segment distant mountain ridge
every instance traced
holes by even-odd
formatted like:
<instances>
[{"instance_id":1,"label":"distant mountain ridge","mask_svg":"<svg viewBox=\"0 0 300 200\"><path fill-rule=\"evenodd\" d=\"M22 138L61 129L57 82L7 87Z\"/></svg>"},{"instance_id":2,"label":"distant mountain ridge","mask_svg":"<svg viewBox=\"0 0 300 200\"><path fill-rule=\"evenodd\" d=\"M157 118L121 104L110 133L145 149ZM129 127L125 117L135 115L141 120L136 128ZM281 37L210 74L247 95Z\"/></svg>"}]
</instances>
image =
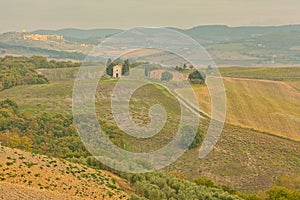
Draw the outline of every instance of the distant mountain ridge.
<instances>
[{"instance_id":1,"label":"distant mountain ridge","mask_svg":"<svg viewBox=\"0 0 300 200\"><path fill-rule=\"evenodd\" d=\"M169 27L172 29L186 34L196 39L204 39L216 41L227 41L239 39L243 39L248 38L254 36L268 34L276 32L289 32L293 31L300 32L300 25L294 25L272 26L249 26L231 27L224 25L202 25L198 26L188 29L184 29ZM96 38L104 38L123 31L125 30L120 29L90 29L90 30L71 28L66 29L52 30L36 30L31 33L44 34L53 34L60 35L65 37L81 39Z\"/></svg>"},{"instance_id":2,"label":"distant mountain ridge","mask_svg":"<svg viewBox=\"0 0 300 200\"><path fill-rule=\"evenodd\" d=\"M286 64L300 64L300 25L266 26L251 26L231 27L223 25L205 25L203 26L197 26L189 29L169 28L185 34L191 37L197 41L210 53L214 60L219 65L256 65L275 64L279 65ZM55 58L62 58L83 60L89 52L105 38L124 31L121 29L94 29L88 30L71 28L56 30L38 30L31 32L18 32L4 33L0 35L0 52L12 53L17 54L24 55L24 51L30 47L30 52L25 52L30 55L44 55L50 58L53 58L53 52L49 53L48 50L55 51L59 51ZM33 34L33 39L37 33L37 37L43 37L43 35L60 37L63 36L63 40L51 40L45 41L39 40L34 40L19 38L25 34ZM6 49L6 45L10 45ZM80 53L81 55L73 54Z\"/></svg>"},{"instance_id":3,"label":"distant mountain ridge","mask_svg":"<svg viewBox=\"0 0 300 200\"><path fill-rule=\"evenodd\" d=\"M276 32L289 32L293 31L300 32L300 25L295 25L273 26L267 26L263 27L257 26L250 26L232 27L221 25L209 25L205 26L198 26L190 29L184 30L177 29L180 31L194 38L195 39L205 39L224 42L225 41L229 41L250 38L256 36L268 34Z\"/></svg>"}]
</instances>

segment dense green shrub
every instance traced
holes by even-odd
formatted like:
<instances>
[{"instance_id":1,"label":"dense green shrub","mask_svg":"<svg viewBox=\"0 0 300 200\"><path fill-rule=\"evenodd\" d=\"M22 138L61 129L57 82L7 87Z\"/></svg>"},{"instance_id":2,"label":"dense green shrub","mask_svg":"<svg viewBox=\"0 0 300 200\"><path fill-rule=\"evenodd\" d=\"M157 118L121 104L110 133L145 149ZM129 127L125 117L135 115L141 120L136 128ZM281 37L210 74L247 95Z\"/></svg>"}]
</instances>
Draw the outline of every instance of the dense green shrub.
<instances>
[{"instance_id":1,"label":"dense green shrub","mask_svg":"<svg viewBox=\"0 0 300 200\"><path fill-rule=\"evenodd\" d=\"M197 70L193 71L193 72L188 75L190 76L188 76L191 82L195 84L204 84L206 79L206 75L204 73L200 72Z\"/></svg>"},{"instance_id":2,"label":"dense green shrub","mask_svg":"<svg viewBox=\"0 0 300 200\"><path fill-rule=\"evenodd\" d=\"M135 188L137 193L151 200L162 199L175 199L180 200L180 199L184 200L195 199L221 199L228 200L239 199L243 199L240 197L226 192L219 188L205 186L194 183L187 180L177 178L173 176L163 173L157 172L152 173L140 174L128 175L126 177L129 181Z\"/></svg>"},{"instance_id":3,"label":"dense green shrub","mask_svg":"<svg viewBox=\"0 0 300 200\"><path fill-rule=\"evenodd\" d=\"M33 116L31 114L20 112L17 105L14 101L8 99L6 100L0 101L0 142L4 145L14 148L18 148L37 153L50 155L50 156L67 158L68 157L80 157L89 155L79 137L73 124L72 118L64 116L60 114L54 115L44 114Z\"/></svg>"},{"instance_id":4,"label":"dense green shrub","mask_svg":"<svg viewBox=\"0 0 300 200\"><path fill-rule=\"evenodd\" d=\"M199 128L191 126L184 126L182 129L182 137L180 145L183 148L193 149L194 148L199 147L203 140L204 135L203 132ZM193 133L196 132L195 136L194 137ZM191 140L192 142L192 143L190 142Z\"/></svg>"},{"instance_id":5,"label":"dense green shrub","mask_svg":"<svg viewBox=\"0 0 300 200\"><path fill-rule=\"evenodd\" d=\"M290 190L286 188L278 186L274 186L274 187L266 192L267 193L267 197L266 200L300 200L300 192L296 190Z\"/></svg>"}]
</instances>

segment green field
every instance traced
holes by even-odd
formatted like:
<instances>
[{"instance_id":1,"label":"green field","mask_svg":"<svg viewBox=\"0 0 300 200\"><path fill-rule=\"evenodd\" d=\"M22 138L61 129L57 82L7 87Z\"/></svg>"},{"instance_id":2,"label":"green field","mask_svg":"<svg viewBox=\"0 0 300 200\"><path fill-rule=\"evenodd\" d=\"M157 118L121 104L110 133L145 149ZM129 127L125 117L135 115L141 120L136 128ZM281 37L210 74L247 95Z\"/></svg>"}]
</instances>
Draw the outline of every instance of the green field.
<instances>
[{"instance_id":1,"label":"green field","mask_svg":"<svg viewBox=\"0 0 300 200\"><path fill-rule=\"evenodd\" d=\"M12 88L8 90L5 90L0 93L0 99L4 99L8 98L16 101L22 109L28 112L36 114L45 112L54 114L55 113L59 113L61 112L65 114L71 114L72 98L72 92L73 82L62 82L60 83L55 83L39 85L20 86Z\"/></svg>"}]
</instances>

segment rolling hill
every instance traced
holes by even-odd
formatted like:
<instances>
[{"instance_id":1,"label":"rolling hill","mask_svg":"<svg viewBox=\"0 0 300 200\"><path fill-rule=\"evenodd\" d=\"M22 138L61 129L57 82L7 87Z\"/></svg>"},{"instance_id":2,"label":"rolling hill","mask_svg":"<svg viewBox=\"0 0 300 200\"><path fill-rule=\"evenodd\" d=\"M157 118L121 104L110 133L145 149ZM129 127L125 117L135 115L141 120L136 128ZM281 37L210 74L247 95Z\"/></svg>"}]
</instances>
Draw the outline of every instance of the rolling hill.
<instances>
[{"instance_id":1,"label":"rolling hill","mask_svg":"<svg viewBox=\"0 0 300 200\"><path fill-rule=\"evenodd\" d=\"M176 29L190 36L195 39L200 40L204 40L214 42L225 42L246 39L250 39L248 38L264 35L266 35L277 32L300 32L300 25L296 25L274 26L264 27L254 26L234 27L230 27L222 25L210 25L206 26L197 26L190 29L184 30Z\"/></svg>"},{"instance_id":2,"label":"rolling hill","mask_svg":"<svg viewBox=\"0 0 300 200\"><path fill-rule=\"evenodd\" d=\"M277 81L266 82L261 80L238 80L230 78L224 78L225 84L228 94L228 119L220 140L214 150L203 160L198 159L198 148L189 150L177 161L163 170L167 172L174 172L181 173L191 180L202 176L210 178L219 184L225 184L237 189L251 191L256 191L267 189L275 182L276 178L286 175L300 174L299 142L291 140L299 138L296 131L299 123L289 116L297 116L299 112L297 110L299 105L295 86L297 82L288 83ZM21 109L34 114L40 114L46 111L51 114L60 113L71 116L71 97L74 78L78 68L68 69L43 69L38 71L49 79L50 84L19 86L0 92L0 99L10 98L16 101ZM116 136L122 134L113 122L107 96L116 82L112 80L103 80L97 94L99 98L96 105L99 110L98 114L101 118L102 123ZM147 86L136 93L132 102L132 113L134 121L141 124L148 123L147 109L150 105L143 103L145 98L154 102L151 96L144 96L145 92L150 90L155 93L158 101L166 101L166 93L159 88ZM128 143L128 148L132 151L146 151L159 148L167 142L172 134L163 134L153 139L155 143L148 141L136 141L129 138L123 137ZM209 99L205 87L201 86L195 86L195 90L201 97L202 109L209 109ZM173 123L177 122L170 120L170 126L165 126L164 133L174 133ZM201 127L204 133L207 128L209 121L203 119ZM166 102L169 110L176 106ZM284 119L287 121L283 126L280 121ZM137 142L143 142L143 145L135 145ZM269 115L278 112L282 115ZM275 117L280 117L278 121L274 121ZM249 108L245 107L246 103L250 104ZM172 116L177 115L174 109ZM279 88L277 90L271 89L273 87ZM269 112L265 113L266 108ZM268 130L263 129L265 126Z\"/></svg>"},{"instance_id":3,"label":"rolling hill","mask_svg":"<svg viewBox=\"0 0 300 200\"><path fill-rule=\"evenodd\" d=\"M300 95L298 86L300 85L299 78L300 68L295 67L283 68L244 68L240 67L228 68L220 68L220 69L225 87L227 99L227 114L226 121L227 123L243 127L251 128L259 131L273 134L290 139L296 140L300 141L300 125L299 121L300 117L299 113L300 113L299 107L300 103L299 99ZM205 86L194 86L194 89L199 99L200 108L207 112L211 112L210 103L209 92ZM186 89L178 89L178 93L184 93Z\"/></svg>"},{"instance_id":4,"label":"rolling hill","mask_svg":"<svg viewBox=\"0 0 300 200\"><path fill-rule=\"evenodd\" d=\"M0 48L1 54L0 56L3 57L7 55L13 54L15 56L33 56L33 55L46 57L52 60L55 59L63 59L79 61L84 59L86 57L84 54L76 52L72 52L60 51L52 50L41 48L33 47L29 46L11 45L3 43L0 43Z\"/></svg>"}]
</instances>

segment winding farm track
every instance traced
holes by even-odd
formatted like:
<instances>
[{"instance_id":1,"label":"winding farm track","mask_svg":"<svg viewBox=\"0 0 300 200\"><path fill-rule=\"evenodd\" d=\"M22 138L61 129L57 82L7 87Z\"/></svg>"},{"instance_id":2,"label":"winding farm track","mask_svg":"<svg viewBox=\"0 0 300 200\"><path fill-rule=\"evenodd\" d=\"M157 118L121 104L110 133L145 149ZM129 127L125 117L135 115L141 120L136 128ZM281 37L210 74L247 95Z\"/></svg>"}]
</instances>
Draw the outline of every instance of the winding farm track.
<instances>
[{"instance_id":1,"label":"winding farm track","mask_svg":"<svg viewBox=\"0 0 300 200\"><path fill-rule=\"evenodd\" d=\"M189 102L189 100L183 97L177 92L175 88L174 92L170 90L170 89L166 87L163 84L155 83L161 86L166 90L172 95L176 97L179 102L183 105L189 110L193 113L200 117L201 118L210 118L210 115L204 111L202 110L198 107Z\"/></svg>"}]
</instances>

